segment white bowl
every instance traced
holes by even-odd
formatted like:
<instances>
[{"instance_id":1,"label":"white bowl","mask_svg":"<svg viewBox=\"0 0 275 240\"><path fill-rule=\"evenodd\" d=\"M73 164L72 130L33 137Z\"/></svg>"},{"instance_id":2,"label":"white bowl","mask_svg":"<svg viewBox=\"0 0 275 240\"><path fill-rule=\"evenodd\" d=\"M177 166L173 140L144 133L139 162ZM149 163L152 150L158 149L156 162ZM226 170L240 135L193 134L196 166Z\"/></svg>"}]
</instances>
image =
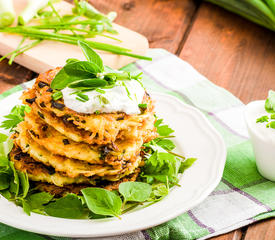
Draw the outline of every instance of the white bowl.
<instances>
[{"instance_id":1,"label":"white bowl","mask_svg":"<svg viewBox=\"0 0 275 240\"><path fill-rule=\"evenodd\" d=\"M270 115L265 110L265 100L259 101L254 101L248 104L245 111L245 117L248 129L251 139L256 159L256 163L259 173L264 177L272 181L275 181L275 129L269 128L266 127L266 123L256 123L257 119L265 115Z\"/></svg>"}]
</instances>

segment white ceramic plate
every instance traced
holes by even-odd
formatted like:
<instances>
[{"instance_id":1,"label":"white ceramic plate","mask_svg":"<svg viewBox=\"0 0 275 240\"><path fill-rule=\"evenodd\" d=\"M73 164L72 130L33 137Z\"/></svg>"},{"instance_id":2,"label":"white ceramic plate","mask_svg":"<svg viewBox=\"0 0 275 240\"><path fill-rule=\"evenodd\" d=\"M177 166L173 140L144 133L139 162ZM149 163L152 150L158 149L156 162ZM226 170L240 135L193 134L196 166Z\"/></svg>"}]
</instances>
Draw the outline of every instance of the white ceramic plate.
<instances>
[{"instance_id":1,"label":"white ceramic plate","mask_svg":"<svg viewBox=\"0 0 275 240\"><path fill-rule=\"evenodd\" d=\"M194 165L185 172L181 178L180 183L181 187L175 187L165 199L149 207L133 211L123 215L121 220L116 218L96 220L72 220L45 216L32 213L31 216L27 216L21 208L3 198L0 199L0 222L21 229L42 234L70 237L94 237L118 235L145 229L158 225L174 218L192 208L201 202L212 192L219 182L222 176L226 157L226 150L224 142L220 135L212 126L203 114L191 106L184 104L174 97L167 95L166 94L152 94L156 102L156 111L158 116L165 119L165 123L167 123L175 130L177 149L178 153L183 154L188 157L194 157L198 158ZM21 103L18 99L22 92L17 92L0 101L1 106L0 111L0 121L2 121L2 116L10 112L11 108L16 104Z\"/></svg>"}]
</instances>

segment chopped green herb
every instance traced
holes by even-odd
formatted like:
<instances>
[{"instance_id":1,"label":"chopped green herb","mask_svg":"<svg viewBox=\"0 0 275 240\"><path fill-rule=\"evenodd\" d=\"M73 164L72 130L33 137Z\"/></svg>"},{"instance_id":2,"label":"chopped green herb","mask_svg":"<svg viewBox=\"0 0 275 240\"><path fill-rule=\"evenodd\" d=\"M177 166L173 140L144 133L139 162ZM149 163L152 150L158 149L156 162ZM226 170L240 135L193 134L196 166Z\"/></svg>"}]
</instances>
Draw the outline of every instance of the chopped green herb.
<instances>
[{"instance_id":1,"label":"chopped green herb","mask_svg":"<svg viewBox=\"0 0 275 240\"><path fill-rule=\"evenodd\" d=\"M267 116L263 116L259 118L256 120L256 123L260 123L267 122L269 121L269 117Z\"/></svg>"},{"instance_id":2,"label":"chopped green herb","mask_svg":"<svg viewBox=\"0 0 275 240\"><path fill-rule=\"evenodd\" d=\"M271 113L275 113L275 91L270 90L268 96L268 97L265 104L265 108L267 112Z\"/></svg>"},{"instance_id":3,"label":"chopped green herb","mask_svg":"<svg viewBox=\"0 0 275 240\"><path fill-rule=\"evenodd\" d=\"M63 95L61 91L57 91L52 94L52 99L55 101L60 99L64 96Z\"/></svg>"},{"instance_id":4,"label":"chopped green herb","mask_svg":"<svg viewBox=\"0 0 275 240\"><path fill-rule=\"evenodd\" d=\"M142 109L142 110L146 110L147 108L147 104L138 104L138 107Z\"/></svg>"},{"instance_id":5,"label":"chopped green herb","mask_svg":"<svg viewBox=\"0 0 275 240\"><path fill-rule=\"evenodd\" d=\"M18 124L24 120L25 112L28 113L32 110L31 109L29 106L25 105L16 105L11 111L11 113L3 117L7 119L8 120L3 121L0 127L5 129L9 129L12 131Z\"/></svg>"},{"instance_id":6,"label":"chopped green herb","mask_svg":"<svg viewBox=\"0 0 275 240\"><path fill-rule=\"evenodd\" d=\"M82 99L79 101L81 101L85 102L89 100L89 97L86 95L80 92L76 93L76 94L79 98L75 98L79 100L79 99Z\"/></svg>"},{"instance_id":7,"label":"chopped green herb","mask_svg":"<svg viewBox=\"0 0 275 240\"><path fill-rule=\"evenodd\" d=\"M48 0L32 0L23 11L18 18L18 25L13 27L8 27L14 20L15 14L11 0L0 0L0 32L11 33L19 35L30 40L34 40L32 44L27 44L21 47L22 43L13 51L4 56L0 61L11 55L12 55L10 63L14 60L14 58L38 44L44 40L49 40L63 42L69 44L77 45L78 40L81 39L83 43L81 48L85 50L85 44L89 47L96 49L105 51L120 55L131 56L137 58L148 60L152 60L152 58L131 53L131 50L114 45L90 40L98 35L104 37L116 40L116 41L121 42L121 40L105 33L117 34L118 33L113 27L112 21L116 15L113 11L106 16L98 11L89 3L83 0L79 1L75 1L75 7L71 15L61 15L62 12L55 8L53 2ZM86 57L90 60L92 53L88 47L88 51L83 51ZM101 59L92 58L92 61L99 60L97 63L100 68L104 68ZM36 18L35 25L33 24L26 26L27 23L35 17ZM47 5L51 6L51 11L42 9ZM61 30L69 31L73 34L62 33ZM81 17L82 21L77 19Z\"/></svg>"},{"instance_id":8,"label":"chopped green herb","mask_svg":"<svg viewBox=\"0 0 275 240\"><path fill-rule=\"evenodd\" d=\"M129 90L125 83L126 82L122 82L122 84L125 88L127 93L127 96L130 97L128 98L132 100Z\"/></svg>"},{"instance_id":9,"label":"chopped green herb","mask_svg":"<svg viewBox=\"0 0 275 240\"><path fill-rule=\"evenodd\" d=\"M99 115L100 113L99 109L98 111L97 109L95 112L96 115Z\"/></svg>"},{"instance_id":10,"label":"chopped green herb","mask_svg":"<svg viewBox=\"0 0 275 240\"><path fill-rule=\"evenodd\" d=\"M275 121L273 121L269 122L266 126L267 128L271 128L275 129Z\"/></svg>"},{"instance_id":11,"label":"chopped green herb","mask_svg":"<svg viewBox=\"0 0 275 240\"><path fill-rule=\"evenodd\" d=\"M98 96L94 96L99 99L99 103L102 104L109 104L110 103L108 99L102 95L96 95Z\"/></svg>"},{"instance_id":12,"label":"chopped green herb","mask_svg":"<svg viewBox=\"0 0 275 240\"><path fill-rule=\"evenodd\" d=\"M98 92L103 94L107 92L102 89L96 88L95 90Z\"/></svg>"},{"instance_id":13,"label":"chopped green herb","mask_svg":"<svg viewBox=\"0 0 275 240\"><path fill-rule=\"evenodd\" d=\"M275 91L270 90L268 96L268 97L265 102L265 109L267 113L270 113L270 116L263 116L257 119L256 122L257 123L262 123L266 122L267 123L266 126L267 128L271 128L275 129L275 121L271 121L275 119Z\"/></svg>"}]
</instances>

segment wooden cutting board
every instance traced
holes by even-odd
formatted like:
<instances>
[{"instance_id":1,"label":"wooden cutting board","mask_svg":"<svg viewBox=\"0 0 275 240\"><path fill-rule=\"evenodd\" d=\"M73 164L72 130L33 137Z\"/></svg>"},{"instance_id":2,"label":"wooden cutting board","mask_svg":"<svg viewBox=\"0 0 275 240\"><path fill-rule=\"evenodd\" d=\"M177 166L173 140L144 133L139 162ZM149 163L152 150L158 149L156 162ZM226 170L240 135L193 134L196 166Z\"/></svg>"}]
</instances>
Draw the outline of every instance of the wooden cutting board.
<instances>
[{"instance_id":1,"label":"wooden cutting board","mask_svg":"<svg viewBox=\"0 0 275 240\"><path fill-rule=\"evenodd\" d=\"M47 41L45 40L38 45L15 58L15 62L28 68L38 73L44 72L55 67L64 65L67 58L75 58L84 60L84 57L79 47L74 45L52 41ZM121 40L123 42L119 42L115 40L100 36L90 39L93 41L103 42L131 49L134 54L145 55L148 48L148 40L142 35L131 30L116 24L114 24L114 28L118 31L119 35L111 35ZM129 63L136 61L136 59L131 57L121 56L101 51L96 50L99 55L103 58L104 64L117 69ZM11 34L0 33L0 55L4 55L16 49L17 46L21 40L22 36ZM71 13L72 5L63 1L55 4L56 9L60 10L62 14ZM27 4L27 0L14 0L14 6L17 14L21 12Z\"/></svg>"}]
</instances>

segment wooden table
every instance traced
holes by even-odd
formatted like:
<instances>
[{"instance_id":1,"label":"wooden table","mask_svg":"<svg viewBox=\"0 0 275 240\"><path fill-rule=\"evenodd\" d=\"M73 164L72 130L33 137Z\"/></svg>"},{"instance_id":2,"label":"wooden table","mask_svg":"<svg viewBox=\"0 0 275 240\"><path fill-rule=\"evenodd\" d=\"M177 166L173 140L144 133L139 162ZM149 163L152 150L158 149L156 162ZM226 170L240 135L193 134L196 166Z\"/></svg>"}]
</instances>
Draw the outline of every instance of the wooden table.
<instances>
[{"instance_id":1,"label":"wooden table","mask_svg":"<svg viewBox=\"0 0 275 240\"><path fill-rule=\"evenodd\" d=\"M266 98L268 89L275 89L275 33L260 27L244 19L210 4L193 0L93 0L92 3L103 12L113 10L118 12L118 17L116 22L143 34L149 39L150 47L164 48L192 64L196 69L214 83L227 89L246 103L252 100ZM249 240L270 240L275 239L275 219L271 219L242 228L212 239L221 240ZM9 66L5 60L0 65L0 93L18 84L29 80L35 77L36 73L18 65Z\"/></svg>"}]
</instances>

